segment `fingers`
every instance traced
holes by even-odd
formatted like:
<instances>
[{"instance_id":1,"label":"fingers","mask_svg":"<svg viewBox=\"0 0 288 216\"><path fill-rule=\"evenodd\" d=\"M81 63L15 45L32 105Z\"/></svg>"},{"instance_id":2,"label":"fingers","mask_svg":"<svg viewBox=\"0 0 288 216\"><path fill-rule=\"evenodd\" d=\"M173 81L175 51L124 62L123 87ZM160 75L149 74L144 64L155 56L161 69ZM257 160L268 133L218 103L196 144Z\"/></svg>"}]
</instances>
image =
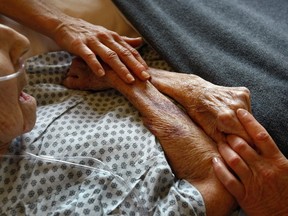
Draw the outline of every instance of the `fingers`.
<instances>
[{"instance_id":1,"label":"fingers","mask_svg":"<svg viewBox=\"0 0 288 216\"><path fill-rule=\"evenodd\" d=\"M227 141L229 144L231 148L231 151L235 152L234 154L236 162L235 166L239 165L240 163L243 167L243 163L247 164L249 166L253 166L259 159L258 153L243 139L234 135L230 135L228 136L227 137ZM230 158L229 163L230 167L237 173L240 174L242 174L235 169L234 168L234 163L233 159ZM238 164L237 160L241 160Z\"/></svg>"},{"instance_id":2,"label":"fingers","mask_svg":"<svg viewBox=\"0 0 288 216\"><path fill-rule=\"evenodd\" d=\"M252 113L251 105L251 101L250 94L251 94L249 89L245 87L235 87L235 89L238 93L237 96L238 100L245 102L243 103L243 107L242 108L246 110L248 110L248 112Z\"/></svg>"},{"instance_id":3,"label":"fingers","mask_svg":"<svg viewBox=\"0 0 288 216\"><path fill-rule=\"evenodd\" d=\"M115 68L119 67L120 63L122 64L122 62L128 67L124 67L128 70L126 72L130 74L129 70L126 68L129 68L137 77L144 81L149 79L151 77L150 76L146 71L148 67L138 52L123 40L119 41L105 42L103 44L105 45L116 53L119 60L118 65L116 63L114 67L113 62L109 63L109 57L106 62L107 63L108 63L112 69L116 71ZM105 56L103 56L103 60L105 61Z\"/></svg>"},{"instance_id":4,"label":"fingers","mask_svg":"<svg viewBox=\"0 0 288 216\"><path fill-rule=\"evenodd\" d=\"M99 76L100 77L105 75L103 68L100 63L97 59L94 53L85 45L79 45L77 50L78 55L84 60L91 69L95 75Z\"/></svg>"},{"instance_id":5,"label":"fingers","mask_svg":"<svg viewBox=\"0 0 288 216\"><path fill-rule=\"evenodd\" d=\"M113 34L111 36L103 34L99 40L91 40L86 44L91 50L91 52L95 53L117 73L123 81L127 83L131 83L135 80L133 76L135 74L139 78L144 81L149 79L150 75L146 71L148 67L145 62L140 55L137 50L136 50L123 40L120 36ZM100 74L101 70L98 66L99 62L94 54L94 58L98 62L92 62L96 69L91 68L96 75ZM91 62L90 58L87 59ZM133 72L133 75L130 73Z\"/></svg>"},{"instance_id":6,"label":"fingers","mask_svg":"<svg viewBox=\"0 0 288 216\"><path fill-rule=\"evenodd\" d=\"M252 140L239 120L236 113L237 109L241 108L250 111L251 109L250 92L247 88L243 87L233 87L225 88L225 87L218 86L219 92L215 92L213 100L218 104L218 108L216 114L217 129L224 134L232 134L240 136L246 140L250 143L252 143Z\"/></svg>"},{"instance_id":7,"label":"fingers","mask_svg":"<svg viewBox=\"0 0 288 216\"><path fill-rule=\"evenodd\" d=\"M265 162L265 157L270 157L279 156L281 153L272 139L267 132L255 119L247 110L242 109L238 109L236 113L239 120L255 144L255 149L248 144L247 141L240 137L233 135L228 135L226 138L228 144L219 143L218 148L219 152L227 165L227 167L219 158L213 159L213 168L216 175L225 187L237 200L240 204L247 196L247 193L251 195L251 190L253 193L257 191L253 182L258 178L257 174L258 172L257 167L263 167Z\"/></svg>"},{"instance_id":8,"label":"fingers","mask_svg":"<svg viewBox=\"0 0 288 216\"><path fill-rule=\"evenodd\" d=\"M271 156L275 154L279 154L280 152L277 146L271 137L262 125L258 123L254 117L248 112L247 111L242 109L238 109L237 112L237 116L239 120L251 138L252 138L255 145L262 155L267 156Z\"/></svg>"},{"instance_id":9,"label":"fingers","mask_svg":"<svg viewBox=\"0 0 288 216\"><path fill-rule=\"evenodd\" d=\"M242 156L244 152L244 154L248 152L246 148L245 150L242 145L239 149L239 144L237 150L240 150L242 155L241 155L230 146L234 146L229 143L229 145L225 144L220 144L218 147L218 149L221 155L230 168L235 172L242 182L245 182L246 179L249 178L250 174L250 170L249 165L245 159L243 160ZM253 157L255 157L256 156L251 154L253 154L253 149L250 153L249 151L249 159ZM228 140L231 142L236 141L234 140ZM248 143L247 146L248 147L249 147ZM242 146L242 150L241 148Z\"/></svg>"},{"instance_id":10,"label":"fingers","mask_svg":"<svg viewBox=\"0 0 288 216\"><path fill-rule=\"evenodd\" d=\"M123 81L127 83L131 83L136 80L134 78L126 66L121 60L118 55L116 51L106 46L102 43L97 43L95 42L94 44L90 44L91 49L106 63L118 74ZM124 50L121 55L130 55L125 51L126 53L124 54ZM116 49L115 47L112 48Z\"/></svg>"},{"instance_id":11,"label":"fingers","mask_svg":"<svg viewBox=\"0 0 288 216\"><path fill-rule=\"evenodd\" d=\"M140 55L137 50L136 50L128 44L119 36L119 41L117 41L107 35L101 39L91 39L91 38L84 43L80 41L75 42L74 49L78 51L74 54L78 54L89 66L95 75L100 77L106 74L97 57L98 56L114 70L125 83L131 83L135 80L131 72L139 78L144 81L149 79L150 77L149 73L147 73L148 66L147 65Z\"/></svg>"},{"instance_id":12,"label":"fingers","mask_svg":"<svg viewBox=\"0 0 288 216\"><path fill-rule=\"evenodd\" d=\"M124 36L120 37L128 44L133 47L135 48L140 46L143 45L143 41L142 37L132 38Z\"/></svg>"},{"instance_id":13,"label":"fingers","mask_svg":"<svg viewBox=\"0 0 288 216\"><path fill-rule=\"evenodd\" d=\"M215 173L217 177L222 183L229 192L240 202L245 196L245 185L249 184L249 180L251 179L252 173L249 164L246 163L246 160L250 161L250 163L257 157L257 153L242 139L232 135L227 138L229 145L224 143L219 144L218 147L219 152L227 165L227 166L218 158L213 158L213 168Z\"/></svg>"},{"instance_id":14,"label":"fingers","mask_svg":"<svg viewBox=\"0 0 288 216\"><path fill-rule=\"evenodd\" d=\"M213 157L213 168L216 175L219 180L230 193L235 197L241 199L244 195L244 188L240 181L231 173L225 165L220 159L215 157L214 159Z\"/></svg>"},{"instance_id":15,"label":"fingers","mask_svg":"<svg viewBox=\"0 0 288 216\"><path fill-rule=\"evenodd\" d=\"M69 52L81 57L89 66L95 75L99 76L103 76L105 73L101 65L103 61L109 65L120 77L124 82L129 83L134 81L134 74L142 80L146 80L150 78L149 74L145 71L149 69L146 64L137 51L132 46L138 46L142 43L142 39L140 38L131 39L127 37L122 37L115 32L98 25L94 25L81 19L73 19L73 22L69 22L65 23L56 29L53 37L60 46ZM102 62L98 59L101 58Z\"/></svg>"},{"instance_id":16,"label":"fingers","mask_svg":"<svg viewBox=\"0 0 288 216\"><path fill-rule=\"evenodd\" d=\"M227 111L222 111L217 117L217 127L218 129L226 134L233 134L241 137L245 139L247 142L252 144L253 142L251 138L237 117L237 115L235 111L233 110L225 110Z\"/></svg>"},{"instance_id":17,"label":"fingers","mask_svg":"<svg viewBox=\"0 0 288 216\"><path fill-rule=\"evenodd\" d=\"M141 46L143 43L143 41L141 37L136 38L122 37L124 41L122 42L120 41L122 46L123 46L130 50L130 51L135 57L145 68L146 69L148 69L148 65L147 64L141 56L137 50L135 50L135 48Z\"/></svg>"}]
</instances>

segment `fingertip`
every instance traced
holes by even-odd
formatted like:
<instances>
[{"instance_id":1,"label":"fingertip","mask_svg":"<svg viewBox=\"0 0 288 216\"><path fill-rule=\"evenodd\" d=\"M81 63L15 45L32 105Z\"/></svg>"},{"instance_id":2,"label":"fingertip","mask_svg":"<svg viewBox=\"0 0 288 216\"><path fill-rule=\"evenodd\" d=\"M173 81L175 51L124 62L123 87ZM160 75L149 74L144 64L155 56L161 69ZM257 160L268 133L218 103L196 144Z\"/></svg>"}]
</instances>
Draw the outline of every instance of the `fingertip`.
<instances>
[{"instance_id":1,"label":"fingertip","mask_svg":"<svg viewBox=\"0 0 288 216\"><path fill-rule=\"evenodd\" d=\"M217 157L213 157L212 160L213 164L217 166L218 165L220 164L220 159Z\"/></svg>"},{"instance_id":2,"label":"fingertip","mask_svg":"<svg viewBox=\"0 0 288 216\"><path fill-rule=\"evenodd\" d=\"M88 64L87 62L88 67L89 65L90 70L92 70L93 74L94 74L98 77L103 77L105 74L105 72L101 64L96 63L98 62L93 62L93 64Z\"/></svg>"},{"instance_id":3,"label":"fingertip","mask_svg":"<svg viewBox=\"0 0 288 216\"><path fill-rule=\"evenodd\" d=\"M149 68L148 64L145 62L146 61L141 58L140 60L139 58L139 62L143 65L141 66L144 66L145 70L148 70Z\"/></svg>"},{"instance_id":4,"label":"fingertip","mask_svg":"<svg viewBox=\"0 0 288 216\"><path fill-rule=\"evenodd\" d=\"M225 169L223 166L223 164L220 158L218 157L213 157L212 160L212 166L217 177L221 179L221 176Z\"/></svg>"},{"instance_id":5,"label":"fingertip","mask_svg":"<svg viewBox=\"0 0 288 216\"><path fill-rule=\"evenodd\" d=\"M126 77L126 81L129 83L131 83L135 81L135 79L131 74L127 74Z\"/></svg>"},{"instance_id":6,"label":"fingertip","mask_svg":"<svg viewBox=\"0 0 288 216\"><path fill-rule=\"evenodd\" d=\"M97 74L100 78L101 77L105 75L105 73L103 69L99 69L97 72Z\"/></svg>"},{"instance_id":7,"label":"fingertip","mask_svg":"<svg viewBox=\"0 0 288 216\"><path fill-rule=\"evenodd\" d=\"M141 39L142 41L142 37L138 36L139 37L131 37L125 36L121 36L123 40L140 40Z\"/></svg>"},{"instance_id":8,"label":"fingertip","mask_svg":"<svg viewBox=\"0 0 288 216\"><path fill-rule=\"evenodd\" d=\"M150 75L147 71L142 71L141 73L141 77L145 80L151 79L150 78L151 76Z\"/></svg>"},{"instance_id":9,"label":"fingertip","mask_svg":"<svg viewBox=\"0 0 288 216\"><path fill-rule=\"evenodd\" d=\"M141 37L131 38L126 36L122 36L122 39L131 46L135 48L138 47L140 47L143 43L143 38Z\"/></svg>"}]
</instances>

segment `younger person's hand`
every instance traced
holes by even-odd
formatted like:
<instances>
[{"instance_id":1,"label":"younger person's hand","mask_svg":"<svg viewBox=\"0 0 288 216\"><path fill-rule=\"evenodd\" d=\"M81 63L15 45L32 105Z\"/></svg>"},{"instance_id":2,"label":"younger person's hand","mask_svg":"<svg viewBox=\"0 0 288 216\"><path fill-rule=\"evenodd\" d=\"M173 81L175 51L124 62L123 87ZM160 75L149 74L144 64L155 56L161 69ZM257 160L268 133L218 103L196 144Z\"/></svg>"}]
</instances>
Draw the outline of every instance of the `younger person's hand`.
<instances>
[{"instance_id":1,"label":"younger person's hand","mask_svg":"<svg viewBox=\"0 0 288 216\"><path fill-rule=\"evenodd\" d=\"M288 215L288 161L279 150L271 137L268 133L255 119L250 113L240 108L237 112L238 119L251 137L255 145L253 148L243 139L234 135L227 136L227 140L228 144L219 144L219 151L224 160L229 168L228 169L219 158L213 158L213 164L214 170L217 176L226 188L237 200L240 206L247 215L259 215L263 216L268 215Z\"/></svg>"}]
</instances>

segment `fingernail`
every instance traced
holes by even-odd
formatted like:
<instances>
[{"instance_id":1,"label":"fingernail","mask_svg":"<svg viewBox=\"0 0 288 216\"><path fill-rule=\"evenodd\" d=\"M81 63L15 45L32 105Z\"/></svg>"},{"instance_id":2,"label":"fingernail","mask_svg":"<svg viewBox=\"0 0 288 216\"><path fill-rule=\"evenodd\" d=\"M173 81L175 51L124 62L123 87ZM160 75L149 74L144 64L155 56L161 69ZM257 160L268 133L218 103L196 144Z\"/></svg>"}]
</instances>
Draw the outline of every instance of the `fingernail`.
<instances>
[{"instance_id":1,"label":"fingernail","mask_svg":"<svg viewBox=\"0 0 288 216\"><path fill-rule=\"evenodd\" d=\"M246 116L248 112L245 110L240 108L240 109L237 110L237 112L238 116L243 117L245 117Z\"/></svg>"},{"instance_id":2,"label":"fingernail","mask_svg":"<svg viewBox=\"0 0 288 216\"><path fill-rule=\"evenodd\" d=\"M97 75L100 77L104 76L105 74L104 70L100 69L97 71Z\"/></svg>"},{"instance_id":3,"label":"fingernail","mask_svg":"<svg viewBox=\"0 0 288 216\"><path fill-rule=\"evenodd\" d=\"M143 71L142 70L141 75L144 79L149 79L150 78L150 74L145 71Z\"/></svg>"},{"instance_id":4,"label":"fingernail","mask_svg":"<svg viewBox=\"0 0 288 216\"><path fill-rule=\"evenodd\" d=\"M214 164L218 164L220 162L219 158L215 157L213 157L212 161Z\"/></svg>"},{"instance_id":5,"label":"fingernail","mask_svg":"<svg viewBox=\"0 0 288 216\"><path fill-rule=\"evenodd\" d=\"M130 83L136 80L134 78L131 74L127 74L126 76L126 80Z\"/></svg>"}]
</instances>

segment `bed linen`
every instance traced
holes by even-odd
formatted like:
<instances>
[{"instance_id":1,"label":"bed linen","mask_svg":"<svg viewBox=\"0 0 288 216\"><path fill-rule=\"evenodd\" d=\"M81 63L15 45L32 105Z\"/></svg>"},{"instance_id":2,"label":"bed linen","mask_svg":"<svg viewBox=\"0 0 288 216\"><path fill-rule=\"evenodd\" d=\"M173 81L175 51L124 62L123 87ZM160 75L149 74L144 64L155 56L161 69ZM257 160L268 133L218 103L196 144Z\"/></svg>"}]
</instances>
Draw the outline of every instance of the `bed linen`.
<instances>
[{"instance_id":1,"label":"bed linen","mask_svg":"<svg viewBox=\"0 0 288 216\"><path fill-rule=\"evenodd\" d=\"M127 19L144 38L176 71L196 74L213 83L226 86L244 86L250 89L252 97L252 111L256 118L269 132L283 153L288 156L288 49L288 0L273 1L269 0L151 0L136 0L130 1L112 0Z\"/></svg>"},{"instance_id":2,"label":"bed linen","mask_svg":"<svg viewBox=\"0 0 288 216\"><path fill-rule=\"evenodd\" d=\"M14 140L10 147L9 154L1 156L0 171L0 215L98 215L205 215L205 206L201 195L197 189L184 180L176 179L171 170L159 143L155 137L144 127L137 111L122 95L113 90L98 92L79 91L67 89L60 84L70 65L72 56L65 52L53 52L29 58L26 65L29 78L29 84L25 90L37 98L37 121L33 130L19 138ZM153 56L153 51L147 48L147 60L152 66L170 69L166 63Z\"/></svg>"}]
</instances>

